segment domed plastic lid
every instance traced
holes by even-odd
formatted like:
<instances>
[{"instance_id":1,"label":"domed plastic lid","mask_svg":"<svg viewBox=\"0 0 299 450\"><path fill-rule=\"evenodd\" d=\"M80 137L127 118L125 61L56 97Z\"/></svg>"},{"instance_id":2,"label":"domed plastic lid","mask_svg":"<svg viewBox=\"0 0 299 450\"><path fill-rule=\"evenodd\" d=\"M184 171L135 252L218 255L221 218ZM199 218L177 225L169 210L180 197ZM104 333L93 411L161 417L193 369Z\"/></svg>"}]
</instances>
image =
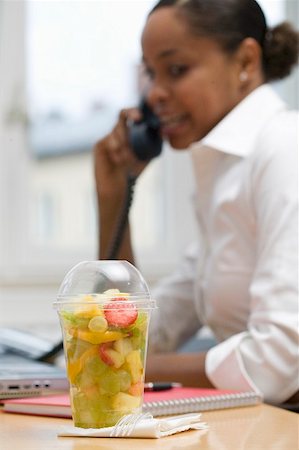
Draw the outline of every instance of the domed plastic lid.
<instances>
[{"instance_id":1,"label":"domed plastic lid","mask_svg":"<svg viewBox=\"0 0 299 450\"><path fill-rule=\"evenodd\" d=\"M98 261L85 261L81 262L72 268L66 275L60 287L56 301L53 305L58 309L64 306L81 303L85 303L87 294L89 297L89 302L104 304L110 299L122 295L128 296L132 302L141 307L150 309L155 307L155 303L151 298L148 286L140 272L131 264L127 261L107 260L102 260Z\"/></svg>"}]
</instances>

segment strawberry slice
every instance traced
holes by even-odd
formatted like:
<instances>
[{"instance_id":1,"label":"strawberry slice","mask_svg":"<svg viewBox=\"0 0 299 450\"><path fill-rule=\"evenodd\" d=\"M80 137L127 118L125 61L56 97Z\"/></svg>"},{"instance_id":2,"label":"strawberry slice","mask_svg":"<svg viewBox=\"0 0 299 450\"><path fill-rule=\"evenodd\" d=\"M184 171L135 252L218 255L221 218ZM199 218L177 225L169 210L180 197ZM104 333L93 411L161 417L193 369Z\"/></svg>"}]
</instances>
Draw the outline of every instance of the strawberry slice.
<instances>
[{"instance_id":1,"label":"strawberry slice","mask_svg":"<svg viewBox=\"0 0 299 450\"><path fill-rule=\"evenodd\" d=\"M126 327L131 325L137 320L138 312L136 306L130 302L128 302L128 299L124 297L117 297L104 306L104 314L107 321L110 326L122 327Z\"/></svg>"}]
</instances>

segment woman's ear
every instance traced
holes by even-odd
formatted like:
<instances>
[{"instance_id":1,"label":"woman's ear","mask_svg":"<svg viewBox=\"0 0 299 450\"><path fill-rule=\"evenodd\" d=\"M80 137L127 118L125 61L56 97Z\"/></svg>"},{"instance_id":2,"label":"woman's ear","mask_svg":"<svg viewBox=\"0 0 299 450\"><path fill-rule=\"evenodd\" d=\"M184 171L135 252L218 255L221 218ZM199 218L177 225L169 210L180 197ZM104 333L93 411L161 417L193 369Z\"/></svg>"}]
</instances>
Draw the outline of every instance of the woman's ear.
<instances>
[{"instance_id":1,"label":"woman's ear","mask_svg":"<svg viewBox=\"0 0 299 450\"><path fill-rule=\"evenodd\" d=\"M258 42L254 39L249 37L243 40L238 49L236 54L237 60L238 73L239 81L244 84L254 85L257 83L261 84L264 80L262 65L262 50Z\"/></svg>"}]
</instances>

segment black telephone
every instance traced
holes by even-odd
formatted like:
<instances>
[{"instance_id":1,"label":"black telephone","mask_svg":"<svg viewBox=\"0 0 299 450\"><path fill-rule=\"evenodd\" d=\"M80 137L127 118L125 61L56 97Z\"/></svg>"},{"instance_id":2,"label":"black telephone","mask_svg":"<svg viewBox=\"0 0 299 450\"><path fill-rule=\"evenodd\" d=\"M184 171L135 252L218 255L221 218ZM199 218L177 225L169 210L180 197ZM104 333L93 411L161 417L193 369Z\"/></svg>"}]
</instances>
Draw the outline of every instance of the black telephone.
<instances>
[{"instance_id":1,"label":"black telephone","mask_svg":"<svg viewBox=\"0 0 299 450\"><path fill-rule=\"evenodd\" d=\"M159 155L162 150L162 139L159 133L159 129L160 125L158 117L152 111L144 99L142 99L139 106L143 116L141 121L135 122L129 126L129 139L133 150L138 159L142 161L147 161Z\"/></svg>"}]
</instances>

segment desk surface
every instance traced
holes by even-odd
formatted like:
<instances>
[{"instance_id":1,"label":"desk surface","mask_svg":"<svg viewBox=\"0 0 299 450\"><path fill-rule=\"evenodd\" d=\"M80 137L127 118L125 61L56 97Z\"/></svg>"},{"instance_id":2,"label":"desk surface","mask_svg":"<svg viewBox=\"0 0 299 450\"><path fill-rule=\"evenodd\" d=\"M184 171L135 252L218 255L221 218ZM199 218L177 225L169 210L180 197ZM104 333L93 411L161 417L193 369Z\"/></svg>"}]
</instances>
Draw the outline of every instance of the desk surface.
<instances>
[{"instance_id":1,"label":"desk surface","mask_svg":"<svg viewBox=\"0 0 299 450\"><path fill-rule=\"evenodd\" d=\"M59 426L72 423L69 419L38 417L0 412L0 450L7 450L116 450L132 450L133 448L145 450L151 449L176 450L180 449L189 450L211 449L212 450L295 450L299 449L298 434L298 421L299 415L285 410L265 405L255 406L203 413L201 418L209 424L209 430L203 432L194 430L161 439L118 439L116 444L116 440L111 438L86 438L56 437Z\"/></svg>"}]
</instances>

